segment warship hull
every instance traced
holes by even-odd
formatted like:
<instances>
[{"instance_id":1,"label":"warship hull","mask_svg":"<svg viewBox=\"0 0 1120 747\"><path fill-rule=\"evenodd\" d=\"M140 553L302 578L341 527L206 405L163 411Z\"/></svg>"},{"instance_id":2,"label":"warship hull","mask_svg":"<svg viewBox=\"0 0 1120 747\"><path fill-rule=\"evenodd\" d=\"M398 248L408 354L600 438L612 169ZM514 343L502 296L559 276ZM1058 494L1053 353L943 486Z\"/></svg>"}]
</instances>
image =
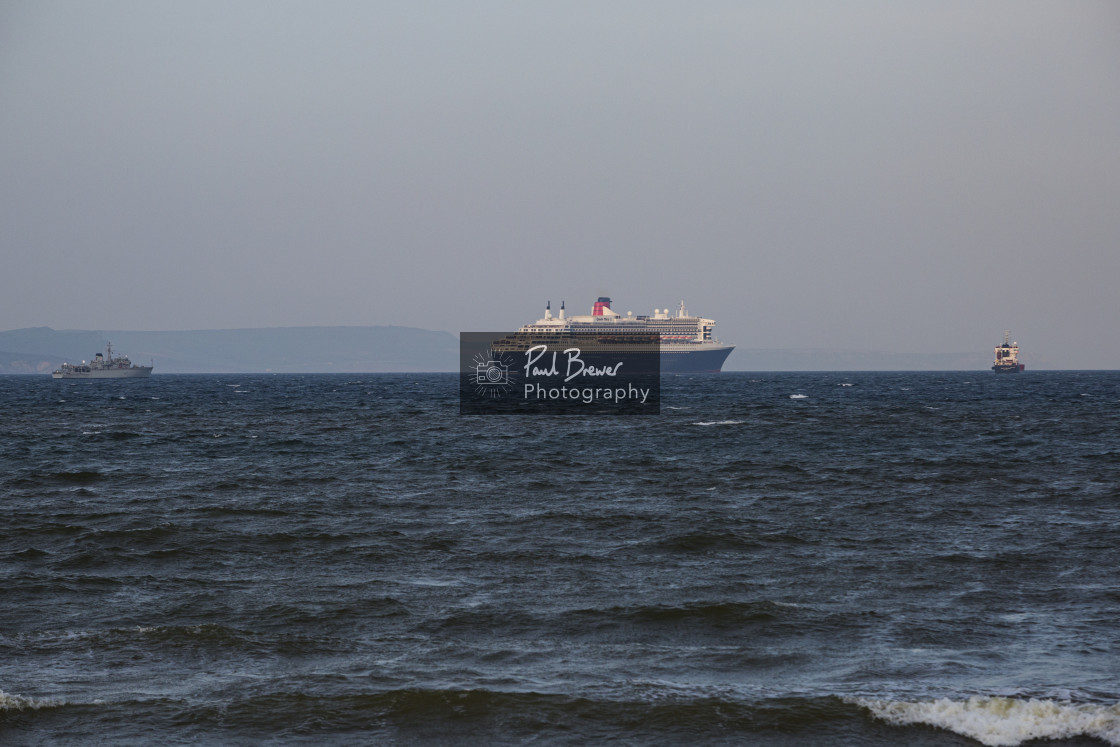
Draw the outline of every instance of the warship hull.
<instances>
[{"instance_id":1,"label":"warship hull","mask_svg":"<svg viewBox=\"0 0 1120 747\"><path fill-rule=\"evenodd\" d=\"M56 371L52 373L52 378L59 379L111 379L134 378L145 378L151 375L153 367L135 366L129 369L76 371Z\"/></svg>"}]
</instances>

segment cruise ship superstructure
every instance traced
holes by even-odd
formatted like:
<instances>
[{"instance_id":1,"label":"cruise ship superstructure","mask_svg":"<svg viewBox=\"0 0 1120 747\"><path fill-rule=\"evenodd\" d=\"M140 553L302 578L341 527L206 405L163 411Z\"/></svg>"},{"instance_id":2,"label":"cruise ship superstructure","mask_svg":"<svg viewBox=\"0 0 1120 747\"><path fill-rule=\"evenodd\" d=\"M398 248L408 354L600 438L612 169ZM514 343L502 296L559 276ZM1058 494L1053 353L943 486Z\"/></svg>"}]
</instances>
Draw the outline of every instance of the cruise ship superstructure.
<instances>
[{"instance_id":1,"label":"cruise ship superstructure","mask_svg":"<svg viewBox=\"0 0 1120 747\"><path fill-rule=\"evenodd\" d=\"M544 317L519 329L518 335L527 335L536 340L551 341L558 345L573 345L590 344L602 349L604 345L625 344L626 339L660 339L661 372L667 373L718 372L734 347L719 341L714 335L715 320L689 315L683 300L674 314L668 309L655 309L653 315L634 315L630 311L624 316L612 310L610 297L599 297L594 304L590 315L567 316L562 302L558 315L553 315L550 301L546 306Z\"/></svg>"}]
</instances>

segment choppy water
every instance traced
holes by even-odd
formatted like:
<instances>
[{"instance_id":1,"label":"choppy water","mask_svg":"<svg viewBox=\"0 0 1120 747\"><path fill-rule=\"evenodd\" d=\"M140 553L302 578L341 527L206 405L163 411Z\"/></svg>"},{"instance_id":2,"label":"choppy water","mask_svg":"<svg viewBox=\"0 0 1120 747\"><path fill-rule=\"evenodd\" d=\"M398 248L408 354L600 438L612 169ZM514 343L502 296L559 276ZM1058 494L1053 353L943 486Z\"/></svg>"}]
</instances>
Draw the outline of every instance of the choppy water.
<instances>
[{"instance_id":1,"label":"choppy water","mask_svg":"<svg viewBox=\"0 0 1120 747\"><path fill-rule=\"evenodd\" d=\"M1045 737L1067 744L1120 744L1120 373L1031 371L1017 377L979 373L737 374L667 380L658 417L460 417L454 376L154 376L148 380L84 382L0 377L0 572L0 743L298 742L663 743L1014 745Z\"/></svg>"}]
</instances>

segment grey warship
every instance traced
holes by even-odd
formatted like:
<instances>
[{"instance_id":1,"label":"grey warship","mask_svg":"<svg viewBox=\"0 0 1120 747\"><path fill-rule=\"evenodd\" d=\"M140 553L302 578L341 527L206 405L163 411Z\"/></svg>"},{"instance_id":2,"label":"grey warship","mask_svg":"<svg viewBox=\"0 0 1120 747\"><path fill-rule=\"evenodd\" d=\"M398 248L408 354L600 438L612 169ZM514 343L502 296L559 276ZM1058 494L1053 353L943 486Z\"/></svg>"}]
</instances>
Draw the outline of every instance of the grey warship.
<instances>
[{"instance_id":1,"label":"grey warship","mask_svg":"<svg viewBox=\"0 0 1120 747\"><path fill-rule=\"evenodd\" d=\"M63 363L60 368L52 372L52 378L59 379L99 379L144 378L150 376L154 366L140 366L132 364L127 356L113 357L111 344L107 343L107 351L105 357L100 353L96 354L94 360L88 363L84 361L80 364Z\"/></svg>"}]
</instances>

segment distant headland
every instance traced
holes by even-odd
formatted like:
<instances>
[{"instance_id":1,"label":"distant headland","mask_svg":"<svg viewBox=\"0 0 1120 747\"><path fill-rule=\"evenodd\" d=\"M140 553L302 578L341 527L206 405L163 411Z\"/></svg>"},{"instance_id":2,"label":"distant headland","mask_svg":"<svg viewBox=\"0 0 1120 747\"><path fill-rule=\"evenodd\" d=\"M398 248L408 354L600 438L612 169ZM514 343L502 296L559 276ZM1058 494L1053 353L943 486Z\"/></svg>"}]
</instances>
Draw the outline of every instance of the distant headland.
<instances>
[{"instance_id":1,"label":"distant headland","mask_svg":"<svg viewBox=\"0 0 1120 747\"><path fill-rule=\"evenodd\" d=\"M457 371L458 362L458 339L452 333L397 326L343 326L335 327L289 327L175 331L115 331L55 330L45 326L0 332L0 374L48 374L64 362L89 360L109 344L138 364L154 363L156 374L189 373L231 373L422 372Z\"/></svg>"}]
</instances>

